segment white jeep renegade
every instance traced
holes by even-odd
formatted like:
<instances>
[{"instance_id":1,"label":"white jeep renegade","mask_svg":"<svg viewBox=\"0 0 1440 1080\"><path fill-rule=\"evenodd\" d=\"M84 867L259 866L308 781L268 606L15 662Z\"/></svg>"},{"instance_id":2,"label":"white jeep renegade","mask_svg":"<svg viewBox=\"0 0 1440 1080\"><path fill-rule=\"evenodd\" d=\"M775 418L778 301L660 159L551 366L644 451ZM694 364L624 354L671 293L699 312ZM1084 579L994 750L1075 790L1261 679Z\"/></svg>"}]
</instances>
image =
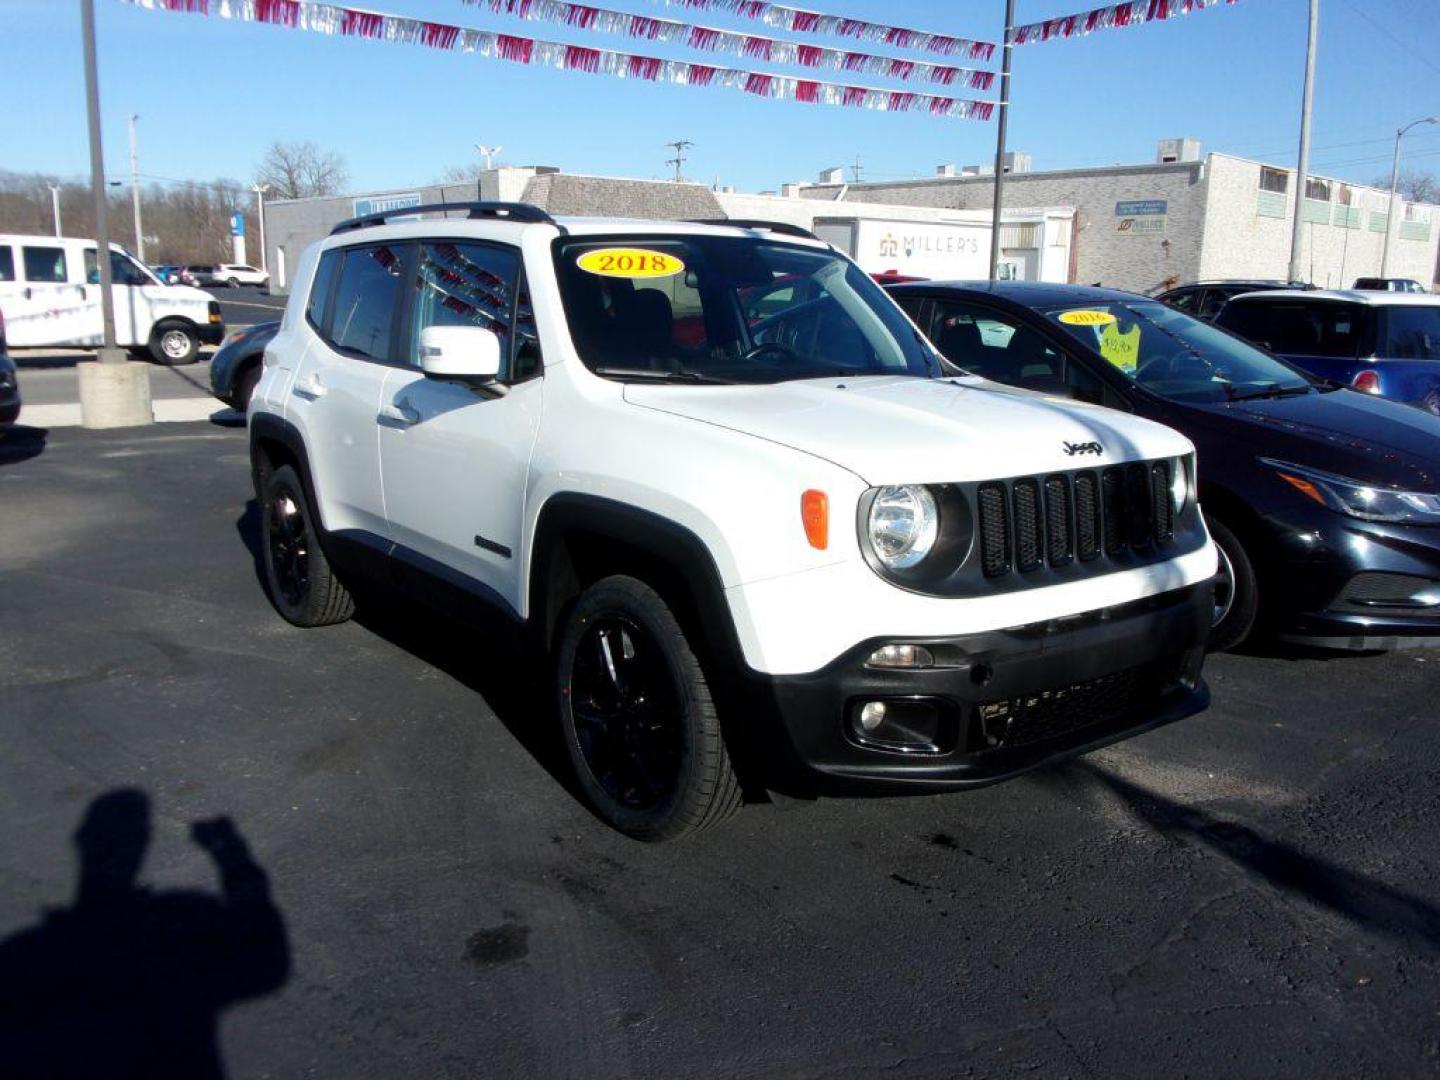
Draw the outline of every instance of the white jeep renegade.
<instances>
[{"instance_id":1,"label":"white jeep renegade","mask_svg":"<svg viewBox=\"0 0 1440 1080\"><path fill-rule=\"evenodd\" d=\"M518 629L552 674L561 730L580 785L603 817L633 837L668 839L722 820L741 804L741 785L808 796L845 789L950 790L996 781L1199 711L1209 699L1200 677L1217 559L1196 504L1193 447L1182 435L1132 416L992 384L950 366L855 263L801 231L778 225L562 219L516 204L466 204L464 219L353 219L306 252L249 409L250 441L269 589L279 613L301 627L341 622L353 609L346 583L377 577L454 610L473 599Z\"/></svg>"}]
</instances>

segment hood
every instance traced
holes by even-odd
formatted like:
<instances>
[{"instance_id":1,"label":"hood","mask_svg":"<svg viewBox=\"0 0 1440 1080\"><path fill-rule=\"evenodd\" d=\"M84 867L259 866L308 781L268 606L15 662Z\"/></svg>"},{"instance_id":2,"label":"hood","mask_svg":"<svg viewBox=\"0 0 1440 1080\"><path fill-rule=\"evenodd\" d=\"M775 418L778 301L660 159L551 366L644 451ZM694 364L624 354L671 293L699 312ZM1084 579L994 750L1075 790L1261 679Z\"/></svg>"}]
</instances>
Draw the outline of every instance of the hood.
<instances>
[{"instance_id":1,"label":"hood","mask_svg":"<svg viewBox=\"0 0 1440 1080\"><path fill-rule=\"evenodd\" d=\"M209 293L194 286L178 285L151 285L145 286L147 298L156 303L187 307L198 304L207 306L215 298Z\"/></svg>"},{"instance_id":2,"label":"hood","mask_svg":"<svg viewBox=\"0 0 1440 1080\"><path fill-rule=\"evenodd\" d=\"M1257 455L1325 470L1371 484L1434 492L1440 489L1440 418L1417 408L1345 389L1299 397L1190 407L1209 415L1213 434L1232 442L1243 442Z\"/></svg>"},{"instance_id":3,"label":"hood","mask_svg":"<svg viewBox=\"0 0 1440 1080\"><path fill-rule=\"evenodd\" d=\"M1027 475L1189 453L1190 442L1169 428L1119 412L1006 387L979 378L934 380L911 377L873 376L738 386L625 385L624 397L629 403L744 433L823 458L854 473L869 484L958 482Z\"/></svg>"}]
</instances>

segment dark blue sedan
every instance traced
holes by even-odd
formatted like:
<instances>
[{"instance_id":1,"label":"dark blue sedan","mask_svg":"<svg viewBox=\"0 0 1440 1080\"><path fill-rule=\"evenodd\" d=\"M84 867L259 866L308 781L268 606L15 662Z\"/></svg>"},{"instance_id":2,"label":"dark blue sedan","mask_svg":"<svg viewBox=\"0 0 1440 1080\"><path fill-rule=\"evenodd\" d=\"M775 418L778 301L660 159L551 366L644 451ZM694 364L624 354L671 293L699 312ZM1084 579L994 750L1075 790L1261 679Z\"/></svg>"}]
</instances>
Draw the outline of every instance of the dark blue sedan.
<instances>
[{"instance_id":1,"label":"dark blue sedan","mask_svg":"<svg viewBox=\"0 0 1440 1080\"><path fill-rule=\"evenodd\" d=\"M1389 398L1440 415L1440 296L1396 292L1283 290L1244 294L1229 301L1216 319L1217 324L1259 345L1312 374L1372 395Z\"/></svg>"}]
</instances>

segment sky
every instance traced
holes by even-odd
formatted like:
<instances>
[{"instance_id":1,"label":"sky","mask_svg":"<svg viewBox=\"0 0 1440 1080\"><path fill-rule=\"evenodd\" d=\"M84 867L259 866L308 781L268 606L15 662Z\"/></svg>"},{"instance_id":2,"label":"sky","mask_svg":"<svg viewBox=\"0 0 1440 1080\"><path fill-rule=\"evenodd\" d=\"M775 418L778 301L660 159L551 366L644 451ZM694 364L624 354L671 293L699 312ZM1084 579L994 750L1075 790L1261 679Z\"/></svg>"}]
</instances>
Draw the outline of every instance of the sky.
<instances>
[{"instance_id":1,"label":"sky","mask_svg":"<svg viewBox=\"0 0 1440 1080\"><path fill-rule=\"evenodd\" d=\"M669 176L667 141L691 140L686 176L760 192L859 160L866 180L932 175L937 164L993 161L995 123L764 100L732 91L621 81L603 76L543 69L415 46L333 37L203 16L149 11L118 0L96 0L106 166L113 176L129 172L127 119L139 113L140 174L156 180L251 179L266 146L274 140L313 142L344 157L354 192L401 189L435 180L446 168L476 162L474 144L503 145L502 164L556 166L571 172L646 178ZM1293 166L1296 157L1308 0L1243 0L1174 20L1015 49L1009 146L1031 153L1035 169L1150 162L1158 139L1191 136L1210 149ZM1395 129L1411 120L1440 113L1440 24L1433 0L1322 0L1311 172L1364 183L1389 174ZM0 112L0 168L81 177L89 170L78 0L0 0L0 66L10 77L11 105ZM806 0L798 6L971 38L998 39L1004 0ZM374 10L597 47L649 51L626 39L499 16L457 0L364 0ZM666 7L658 0L593 0L611 8L776 35L753 21ZM1406 165L1440 174L1440 125L1418 127L1405 138ZM1018 23L1083 11L1097 0L1017 0ZM674 57L793 72L731 57L677 51Z\"/></svg>"}]
</instances>

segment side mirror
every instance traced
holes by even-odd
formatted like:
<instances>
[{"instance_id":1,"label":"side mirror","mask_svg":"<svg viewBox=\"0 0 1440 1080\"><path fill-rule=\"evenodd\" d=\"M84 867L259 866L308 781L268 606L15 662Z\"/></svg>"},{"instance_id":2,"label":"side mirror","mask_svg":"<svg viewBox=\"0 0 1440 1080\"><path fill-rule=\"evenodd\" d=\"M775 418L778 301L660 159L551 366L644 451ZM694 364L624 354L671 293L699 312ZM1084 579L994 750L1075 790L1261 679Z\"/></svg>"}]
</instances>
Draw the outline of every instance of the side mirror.
<instances>
[{"instance_id":1,"label":"side mirror","mask_svg":"<svg viewBox=\"0 0 1440 1080\"><path fill-rule=\"evenodd\" d=\"M500 337L490 329L472 326L432 326L421 329L419 345L419 357L422 369L427 377L490 384L494 383L500 372L502 354Z\"/></svg>"}]
</instances>

